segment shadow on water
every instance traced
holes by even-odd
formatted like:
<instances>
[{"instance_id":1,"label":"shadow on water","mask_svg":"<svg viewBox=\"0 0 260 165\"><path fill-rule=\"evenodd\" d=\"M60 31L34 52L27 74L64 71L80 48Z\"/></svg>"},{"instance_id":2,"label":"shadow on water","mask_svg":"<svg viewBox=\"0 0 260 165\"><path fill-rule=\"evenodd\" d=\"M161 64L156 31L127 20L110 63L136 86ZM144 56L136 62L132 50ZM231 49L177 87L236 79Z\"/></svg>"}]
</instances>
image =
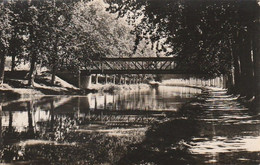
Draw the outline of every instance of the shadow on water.
<instances>
[{"instance_id":1,"label":"shadow on water","mask_svg":"<svg viewBox=\"0 0 260 165\"><path fill-rule=\"evenodd\" d=\"M130 152L117 163L120 164L141 164L145 163L158 164L173 164L171 163L180 164L185 164L192 163L194 160L191 153L189 151L189 147L186 142L191 140L192 136L196 135L197 132L195 124L196 124L196 121L182 119L178 119L171 122L162 124L149 130L146 135L146 139L139 144L130 146Z\"/></svg>"},{"instance_id":2,"label":"shadow on water","mask_svg":"<svg viewBox=\"0 0 260 165\"><path fill-rule=\"evenodd\" d=\"M201 113L201 108L199 105L191 106L188 102L177 112L173 118L166 122L159 124L155 124L147 131L145 139L140 143L129 146L128 153L116 164L174 164L192 164L196 162L196 160L190 151L190 145L188 144L194 136L198 136L199 134L198 120L196 118L199 113ZM197 99L196 102L200 102Z\"/></svg>"},{"instance_id":3,"label":"shadow on water","mask_svg":"<svg viewBox=\"0 0 260 165\"><path fill-rule=\"evenodd\" d=\"M206 90L198 97L182 106L172 119L166 122L159 124L155 124L148 130L144 139L141 143L133 144L128 147L128 152L116 164L204 164L260 164L260 126L259 113L253 113L245 107L236 101L236 99L231 96L224 95L225 91L212 92L208 93Z\"/></svg>"}]
</instances>

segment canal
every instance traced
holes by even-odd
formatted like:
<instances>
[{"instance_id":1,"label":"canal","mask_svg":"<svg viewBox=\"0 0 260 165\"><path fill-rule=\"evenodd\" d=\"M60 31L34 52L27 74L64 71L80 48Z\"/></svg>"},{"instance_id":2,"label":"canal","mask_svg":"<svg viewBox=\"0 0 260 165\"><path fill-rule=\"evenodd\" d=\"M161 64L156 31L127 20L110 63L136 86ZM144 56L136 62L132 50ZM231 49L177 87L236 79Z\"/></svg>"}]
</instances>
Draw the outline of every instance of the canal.
<instances>
[{"instance_id":1,"label":"canal","mask_svg":"<svg viewBox=\"0 0 260 165\"><path fill-rule=\"evenodd\" d=\"M225 90L215 89L202 90L197 88L166 86L160 86L156 88L151 88L146 90L130 91L124 91L117 94L89 94L85 96L33 96L1 105L0 156L1 163L46 164L174 164L196 164L235 163L258 164L260 153L260 125L258 112L249 110L238 102L231 96L227 95Z\"/></svg>"}]
</instances>

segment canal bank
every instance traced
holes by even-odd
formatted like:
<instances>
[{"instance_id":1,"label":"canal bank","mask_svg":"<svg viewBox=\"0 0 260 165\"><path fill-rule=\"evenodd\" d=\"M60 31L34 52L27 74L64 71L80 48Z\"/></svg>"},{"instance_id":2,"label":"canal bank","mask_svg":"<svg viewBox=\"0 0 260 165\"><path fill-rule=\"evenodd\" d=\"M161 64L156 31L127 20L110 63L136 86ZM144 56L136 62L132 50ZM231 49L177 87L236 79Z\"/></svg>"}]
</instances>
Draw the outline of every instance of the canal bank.
<instances>
[{"instance_id":1,"label":"canal bank","mask_svg":"<svg viewBox=\"0 0 260 165\"><path fill-rule=\"evenodd\" d=\"M61 95L86 95L90 93L95 93L99 92L104 93L116 93L126 91L149 90L149 85L143 83L129 84L101 83L93 84L86 89L79 88L73 84L75 83L68 82L61 78L55 75L55 84L50 83L51 79L51 75L47 72L43 72L35 77L34 84L28 87L28 81L26 77L26 71L17 71L15 72L7 72L5 79L5 83L0 85L0 102L4 102L15 101L21 99L32 96L40 97L54 95L52 96Z\"/></svg>"}]
</instances>

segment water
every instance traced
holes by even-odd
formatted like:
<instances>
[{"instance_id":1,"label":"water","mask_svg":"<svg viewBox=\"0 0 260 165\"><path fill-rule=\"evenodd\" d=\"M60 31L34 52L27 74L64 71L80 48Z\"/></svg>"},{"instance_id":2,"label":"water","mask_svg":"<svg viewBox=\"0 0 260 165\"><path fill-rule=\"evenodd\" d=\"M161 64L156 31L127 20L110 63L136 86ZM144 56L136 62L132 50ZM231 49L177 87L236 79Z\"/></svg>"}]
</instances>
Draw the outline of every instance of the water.
<instances>
[{"instance_id":1,"label":"water","mask_svg":"<svg viewBox=\"0 0 260 165\"><path fill-rule=\"evenodd\" d=\"M0 139L0 161L6 163L12 163L19 162L25 164L148 164L216 164L259 164L260 147L259 142L260 138L260 122L258 113L250 110L239 103L231 96L226 95L224 90L207 92L202 94L200 89L181 87L162 86L157 89L152 89L141 91L125 91L118 94L90 94L86 96L49 96L39 97L35 96L22 100L2 104ZM199 99L194 101L196 95L199 95Z\"/></svg>"},{"instance_id":2,"label":"water","mask_svg":"<svg viewBox=\"0 0 260 165\"><path fill-rule=\"evenodd\" d=\"M86 96L46 96L42 97L32 96L31 98L2 105L1 125L1 153L0 157L3 162L17 162L41 164L51 163L60 164L68 164L72 163L87 164L92 164L113 163L119 160L126 151L128 145L141 142L145 136L145 132L152 123L163 120L170 113L175 113L180 106L185 102L193 98L195 94L200 93L199 89L190 88L164 87L160 87L157 89L152 89L144 91L128 91L118 94L90 94Z\"/></svg>"}]
</instances>

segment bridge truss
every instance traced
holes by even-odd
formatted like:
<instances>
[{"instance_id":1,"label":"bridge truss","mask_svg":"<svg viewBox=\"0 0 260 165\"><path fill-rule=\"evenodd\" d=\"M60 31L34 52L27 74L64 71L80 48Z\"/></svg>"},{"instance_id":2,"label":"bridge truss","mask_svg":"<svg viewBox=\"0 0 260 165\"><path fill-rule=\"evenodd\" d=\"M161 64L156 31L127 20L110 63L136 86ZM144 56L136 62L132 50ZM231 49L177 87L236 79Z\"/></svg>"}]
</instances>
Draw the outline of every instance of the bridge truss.
<instances>
[{"instance_id":1,"label":"bridge truss","mask_svg":"<svg viewBox=\"0 0 260 165\"><path fill-rule=\"evenodd\" d=\"M94 60L90 63L86 69L81 71L81 74L170 74L175 73L173 74L178 74L179 72L177 68L176 58L174 57L136 57L132 58L102 58L98 60Z\"/></svg>"}]
</instances>

